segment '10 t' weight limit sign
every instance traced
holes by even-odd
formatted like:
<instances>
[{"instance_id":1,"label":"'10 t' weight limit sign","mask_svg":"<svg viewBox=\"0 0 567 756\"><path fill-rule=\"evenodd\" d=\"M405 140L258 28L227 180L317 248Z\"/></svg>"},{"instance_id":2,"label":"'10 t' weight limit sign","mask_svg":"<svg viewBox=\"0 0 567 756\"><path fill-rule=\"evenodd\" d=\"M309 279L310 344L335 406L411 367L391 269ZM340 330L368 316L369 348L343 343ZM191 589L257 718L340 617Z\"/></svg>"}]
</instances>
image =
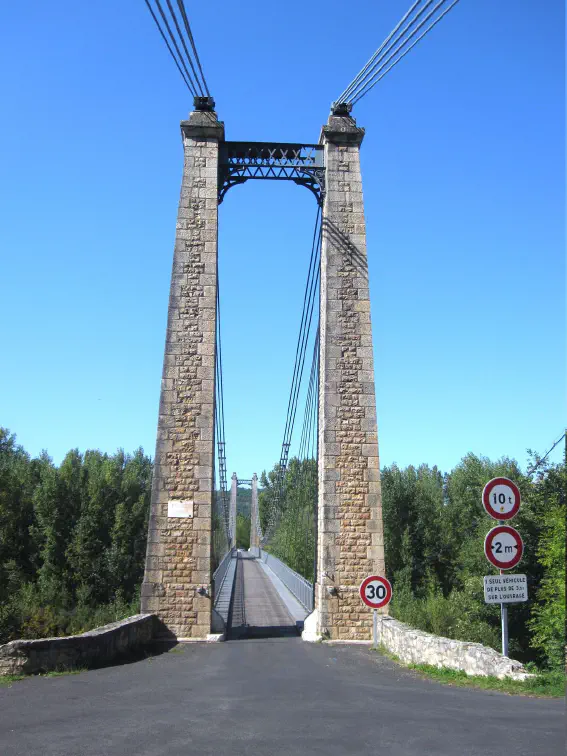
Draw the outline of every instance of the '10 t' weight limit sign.
<instances>
[{"instance_id":1,"label":"'10 t' weight limit sign","mask_svg":"<svg viewBox=\"0 0 567 756\"><path fill-rule=\"evenodd\" d=\"M392 597L392 588L390 583L385 577L379 576L368 576L362 583L359 590L360 596L363 602L370 608L377 609L384 607L389 603Z\"/></svg>"},{"instance_id":2,"label":"'10 t' weight limit sign","mask_svg":"<svg viewBox=\"0 0 567 756\"><path fill-rule=\"evenodd\" d=\"M482 497L483 505L487 513L492 517L497 520L503 521L512 519L519 511L521 498L519 489L515 483L508 479L503 477L499 477L491 480L484 486Z\"/></svg>"}]
</instances>

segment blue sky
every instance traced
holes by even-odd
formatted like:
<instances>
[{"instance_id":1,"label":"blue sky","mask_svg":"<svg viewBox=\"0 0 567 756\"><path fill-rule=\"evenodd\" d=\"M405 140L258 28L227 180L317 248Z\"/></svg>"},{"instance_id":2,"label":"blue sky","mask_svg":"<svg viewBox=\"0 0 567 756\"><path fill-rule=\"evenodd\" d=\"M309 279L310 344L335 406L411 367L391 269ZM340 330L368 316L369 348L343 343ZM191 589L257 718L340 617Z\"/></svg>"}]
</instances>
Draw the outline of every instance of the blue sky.
<instances>
[{"instance_id":1,"label":"blue sky","mask_svg":"<svg viewBox=\"0 0 567 756\"><path fill-rule=\"evenodd\" d=\"M381 464L431 463L449 471L469 451L495 458L506 454L525 464L527 447L545 452L565 427L564 186L564 9L561 0L463 0L352 112L367 132L362 153L374 338ZM0 420L33 455L45 447L57 463L71 447L154 451L173 242L182 163L179 123L191 108L191 100L141 0L32 2L5 7L0 56L4 111L0 124L0 241L2 298ZM279 456L315 211L315 200L305 189L286 182L249 182L230 191L220 209L220 259L228 469L245 478L272 466ZM317 141L330 106L410 5L409 0L361 3L351 14L340 1L270 3L247 0L239 3L186 3L205 72L229 140Z\"/></svg>"}]
</instances>

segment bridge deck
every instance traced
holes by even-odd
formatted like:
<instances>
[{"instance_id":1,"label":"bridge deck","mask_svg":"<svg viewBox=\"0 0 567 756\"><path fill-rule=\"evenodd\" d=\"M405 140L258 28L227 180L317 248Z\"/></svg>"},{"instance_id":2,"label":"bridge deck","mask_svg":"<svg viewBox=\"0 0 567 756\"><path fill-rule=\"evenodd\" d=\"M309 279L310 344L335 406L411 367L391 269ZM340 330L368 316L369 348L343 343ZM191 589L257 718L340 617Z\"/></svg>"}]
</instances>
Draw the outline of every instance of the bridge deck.
<instances>
[{"instance_id":1,"label":"bridge deck","mask_svg":"<svg viewBox=\"0 0 567 756\"><path fill-rule=\"evenodd\" d=\"M245 554L238 553L237 569L229 631L229 638L266 637L298 634L298 626L269 576L257 560Z\"/></svg>"}]
</instances>

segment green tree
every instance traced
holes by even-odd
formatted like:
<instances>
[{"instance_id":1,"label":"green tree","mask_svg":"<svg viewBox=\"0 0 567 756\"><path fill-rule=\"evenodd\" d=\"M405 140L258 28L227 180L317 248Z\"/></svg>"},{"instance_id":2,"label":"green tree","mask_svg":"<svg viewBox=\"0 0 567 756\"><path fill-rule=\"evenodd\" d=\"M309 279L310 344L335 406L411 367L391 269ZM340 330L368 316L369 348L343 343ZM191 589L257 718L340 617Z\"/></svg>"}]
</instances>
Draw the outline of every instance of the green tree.
<instances>
[{"instance_id":1,"label":"green tree","mask_svg":"<svg viewBox=\"0 0 567 756\"><path fill-rule=\"evenodd\" d=\"M16 436L0 426L0 601L4 600L19 585L33 577L37 560L37 554L31 531L34 521L34 514L32 498L34 483L34 469L27 454L21 446L16 444Z\"/></svg>"},{"instance_id":2,"label":"green tree","mask_svg":"<svg viewBox=\"0 0 567 756\"><path fill-rule=\"evenodd\" d=\"M251 522L250 518L238 513L236 521L236 548L248 549L250 546Z\"/></svg>"},{"instance_id":3,"label":"green tree","mask_svg":"<svg viewBox=\"0 0 567 756\"><path fill-rule=\"evenodd\" d=\"M542 576L536 598L538 603L533 607L529 626L533 634L530 644L545 655L546 663L550 668L563 668L565 661L565 520L566 512L565 495L567 479L565 465L548 466L535 484L537 495L547 502L543 528L537 550L537 557L542 570Z\"/></svg>"},{"instance_id":4,"label":"green tree","mask_svg":"<svg viewBox=\"0 0 567 756\"><path fill-rule=\"evenodd\" d=\"M270 537L266 548L293 569L309 580L313 580L313 573L315 549L315 507L317 499L317 462L312 459L302 460L291 458L281 484L278 465L267 476L264 471L261 476L262 490L259 496L259 509L263 532L270 532Z\"/></svg>"},{"instance_id":5,"label":"green tree","mask_svg":"<svg viewBox=\"0 0 567 756\"><path fill-rule=\"evenodd\" d=\"M108 559L109 575L113 590L113 594L123 596L126 601L132 600L143 577L149 513L152 467L150 459L146 457L140 447L132 457L128 456L124 458L123 474L120 482L119 499L115 508Z\"/></svg>"}]
</instances>

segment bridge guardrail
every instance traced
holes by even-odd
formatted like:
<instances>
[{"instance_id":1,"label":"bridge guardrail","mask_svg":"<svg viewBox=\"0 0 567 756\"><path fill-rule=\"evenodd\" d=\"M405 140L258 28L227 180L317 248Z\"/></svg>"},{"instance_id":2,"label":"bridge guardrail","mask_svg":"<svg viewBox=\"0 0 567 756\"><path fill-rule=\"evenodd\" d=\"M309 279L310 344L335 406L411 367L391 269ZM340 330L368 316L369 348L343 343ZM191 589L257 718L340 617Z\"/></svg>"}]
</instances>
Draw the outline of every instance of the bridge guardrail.
<instances>
[{"instance_id":1,"label":"bridge guardrail","mask_svg":"<svg viewBox=\"0 0 567 756\"><path fill-rule=\"evenodd\" d=\"M225 579L228 568L235 553L236 549L230 549L225 555L217 568L213 574L214 603L216 603L220 594L223 583Z\"/></svg>"},{"instance_id":2,"label":"bridge guardrail","mask_svg":"<svg viewBox=\"0 0 567 756\"><path fill-rule=\"evenodd\" d=\"M260 557L265 564L267 564L302 605L309 611L313 611L314 606L313 597L313 584L296 572L278 558L260 548Z\"/></svg>"}]
</instances>

